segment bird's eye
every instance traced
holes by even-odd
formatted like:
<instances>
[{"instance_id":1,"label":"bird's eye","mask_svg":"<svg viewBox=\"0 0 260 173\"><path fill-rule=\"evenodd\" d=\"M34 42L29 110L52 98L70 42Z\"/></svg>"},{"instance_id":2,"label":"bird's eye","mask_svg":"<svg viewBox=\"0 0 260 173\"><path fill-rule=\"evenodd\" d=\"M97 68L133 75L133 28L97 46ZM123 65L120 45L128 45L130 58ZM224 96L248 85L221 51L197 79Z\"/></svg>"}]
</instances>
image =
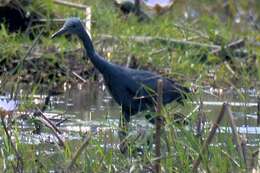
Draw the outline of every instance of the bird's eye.
<instances>
[{"instance_id":1,"label":"bird's eye","mask_svg":"<svg viewBox=\"0 0 260 173\"><path fill-rule=\"evenodd\" d=\"M76 25L72 25L72 28L76 28Z\"/></svg>"}]
</instances>

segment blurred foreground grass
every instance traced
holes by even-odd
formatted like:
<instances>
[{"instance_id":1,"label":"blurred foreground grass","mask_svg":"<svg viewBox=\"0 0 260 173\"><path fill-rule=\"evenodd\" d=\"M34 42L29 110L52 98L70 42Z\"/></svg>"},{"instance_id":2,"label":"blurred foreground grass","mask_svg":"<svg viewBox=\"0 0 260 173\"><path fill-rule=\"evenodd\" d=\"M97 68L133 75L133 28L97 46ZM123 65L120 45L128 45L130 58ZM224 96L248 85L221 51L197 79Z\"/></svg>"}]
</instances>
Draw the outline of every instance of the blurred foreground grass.
<instances>
[{"instance_id":1,"label":"blurred foreground grass","mask_svg":"<svg viewBox=\"0 0 260 173\"><path fill-rule=\"evenodd\" d=\"M119 10L114 7L112 1L97 0L89 2L81 0L77 1L92 6L92 25L91 32L93 40L98 52L114 62L125 65L130 56L136 63L135 68L149 69L176 78L187 85L193 83L200 86L209 85L217 88L242 87L248 88L253 87L259 89L260 65L260 48L253 43L260 42L259 28L250 25L243 17L239 23L235 23L236 9L231 8L232 13L223 20L219 14L223 12L221 1L177 1L173 8L164 15L156 16L149 22L140 23L134 15L130 15L127 19L121 16ZM25 80L29 86L26 93L37 92L41 87L41 83L47 83L47 87L54 86L69 80L75 81L69 74L72 58L72 64L81 65L83 71L93 66L88 62L83 61L83 52L73 52L79 47L77 38L66 37L50 40L50 35L59 28L61 24L50 22L39 24L39 26L33 30L34 39L42 28L43 32L38 43L30 54L21 65L21 61L32 44L33 40L26 33L9 33L4 25L1 25L0 35L1 93L11 89L14 93L19 88L18 83ZM81 154L74 167L72 172L153 172L152 165L156 159L152 147L141 144L144 148L144 155L135 154L128 156L122 155L118 149L106 147L105 143L117 143L112 135L102 132L96 135L92 135L89 145ZM190 131L175 124L167 123L162 141L163 148L162 167L163 172L190 172L193 161L201 151L201 140ZM67 141L64 149L51 144L30 145L20 143L18 139L20 129L14 124L12 130L15 137L17 150L21 153L24 163L24 172L49 172L53 170L58 172L67 166L73 154L82 141ZM207 152L202 155L201 172L246 172L246 166L240 157L232 140L232 135L228 134L215 135L215 142L222 145L210 145ZM130 36L147 36L198 42L208 44L217 44L222 46L239 39L245 39L245 48L249 55L244 58L231 57L227 60L223 57L210 54L208 49L204 47L198 48L181 46L165 42L155 41L148 44L138 43L128 38ZM72 16L84 17L82 11L53 4L50 0L45 1L32 1L31 5L25 6L27 10L36 12L44 18L64 18ZM13 171L17 162L14 158L15 154L5 136L3 136L3 147L1 148L0 169L9 172ZM252 6L244 1L238 1L241 8L245 11L254 10L259 17L259 1L254 1ZM107 41L102 37L105 33L116 38L121 37L116 41ZM93 80L93 73L86 73L79 71L80 76ZM165 109L164 115L171 114L179 109L171 110ZM193 110L192 105L187 105L187 112ZM195 10L195 16L189 16L190 10ZM249 150L247 156L251 158L253 151ZM206 138L208 133L207 129L202 138ZM192 124L196 123L196 118L192 118ZM234 74L228 68L227 63L232 69ZM190 117L196 117L195 113ZM28 103L29 106L35 106ZM133 145L137 145L134 141Z\"/></svg>"}]
</instances>

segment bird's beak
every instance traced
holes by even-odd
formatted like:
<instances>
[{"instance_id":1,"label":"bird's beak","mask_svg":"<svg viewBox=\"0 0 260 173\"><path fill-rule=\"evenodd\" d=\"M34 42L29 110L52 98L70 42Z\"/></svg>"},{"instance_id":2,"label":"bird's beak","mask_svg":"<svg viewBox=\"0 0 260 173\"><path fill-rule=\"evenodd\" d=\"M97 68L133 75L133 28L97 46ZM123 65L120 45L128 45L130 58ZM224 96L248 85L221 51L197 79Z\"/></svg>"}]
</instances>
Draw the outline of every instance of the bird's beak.
<instances>
[{"instance_id":1,"label":"bird's beak","mask_svg":"<svg viewBox=\"0 0 260 173\"><path fill-rule=\"evenodd\" d=\"M56 37L57 36L59 36L67 32L67 31L63 26L60 30L53 34L52 35L51 37L52 39Z\"/></svg>"}]
</instances>

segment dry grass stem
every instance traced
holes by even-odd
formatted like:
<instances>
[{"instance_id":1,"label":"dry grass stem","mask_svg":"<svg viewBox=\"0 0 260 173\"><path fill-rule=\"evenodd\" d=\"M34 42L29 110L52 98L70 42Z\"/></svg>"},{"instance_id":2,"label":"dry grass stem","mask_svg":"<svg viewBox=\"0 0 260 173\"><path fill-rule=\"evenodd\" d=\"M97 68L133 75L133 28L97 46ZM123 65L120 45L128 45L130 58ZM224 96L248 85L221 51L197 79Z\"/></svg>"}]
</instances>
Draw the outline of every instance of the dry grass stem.
<instances>
[{"instance_id":1,"label":"dry grass stem","mask_svg":"<svg viewBox=\"0 0 260 173\"><path fill-rule=\"evenodd\" d=\"M90 134L89 136L86 137L81 145L75 153L72 158L69 164L68 163L68 167L67 167L65 172L70 172L70 170L80 155L89 143L91 138Z\"/></svg>"},{"instance_id":2,"label":"dry grass stem","mask_svg":"<svg viewBox=\"0 0 260 173\"><path fill-rule=\"evenodd\" d=\"M11 136L8 131L7 126L6 126L4 117L2 116L1 118L3 127L7 137L7 139L13 149L14 150L17 162L17 166L14 166L14 171L20 173L24 172L23 171L23 160L21 156L21 155L16 148L16 146L13 142L11 138Z\"/></svg>"},{"instance_id":3,"label":"dry grass stem","mask_svg":"<svg viewBox=\"0 0 260 173\"><path fill-rule=\"evenodd\" d=\"M163 82L162 80L158 80L157 83L157 90L158 94L157 101L157 109L156 107L157 112L157 116L155 120L156 127L155 142L155 154L157 159L155 165L155 171L156 173L160 173L161 171L160 159L159 159L161 156L160 148L161 148L160 138L161 136L161 129L162 123L160 119L161 117L162 108L163 86Z\"/></svg>"},{"instance_id":4,"label":"dry grass stem","mask_svg":"<svg viewBox=\"0 0 260 173\"><path fill-rule=\"evenodd\" d=\"M202 159L202 153L203 153L207 150L208 146L211 142L215 134L218 127L219 127L219 123L220 123L224 116L225 111L226 103L224 103L219 114L217 118L213 124L212 126L209 134L203 145L201 152L199 154L198 158L194 161L192 169L192 172L197 172L197 169Z\"/></svg>"},{"instance_id":5,"label":"dry grass stem","mask_svg":"<svg viewBox=\"0 0 260 173\"><path fill-rule=\"evenodd\" d=\"M225 108L228 115L228 119L231 126L233 135L234 137L234 141L236 145L238 151L241 158L244 158L245 162L246 161L246 157L245 159L243 155L243 150L242 150L240 138L238 133L237 130L233 115L229 105L226 105Z\"/></svg>"}]
</instances>

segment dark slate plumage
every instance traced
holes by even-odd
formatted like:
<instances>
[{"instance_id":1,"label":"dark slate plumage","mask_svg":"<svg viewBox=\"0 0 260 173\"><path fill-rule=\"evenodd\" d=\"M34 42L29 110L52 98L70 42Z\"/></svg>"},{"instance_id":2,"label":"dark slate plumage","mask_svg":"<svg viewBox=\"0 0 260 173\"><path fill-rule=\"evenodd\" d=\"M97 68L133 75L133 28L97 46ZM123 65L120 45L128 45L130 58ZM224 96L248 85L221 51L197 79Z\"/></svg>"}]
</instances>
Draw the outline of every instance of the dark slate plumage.
<instances>
[{"instance_id":1,"label":"dark slate plumage","mask_svg":"<svg viewBox=\"0 0 260 173\"><path fill-rule=\"evenodd\" d=\"M189 92L189 89L177 83L177 82L154 73L148 71L138 70L133 69L124 67L111 63L107 61L97 53L95 51L91 40L84 28L79 19L75 18L69 18L65 23L63 27L56 33L52 37L63 34L63 33L68 32L66 33L76 34L83 43L86 50L88 56L93 64L100 72L103 76L106 85L110 93L117 103L122 106L122 110L126 120L128 121L130 120L130 116L142 111L149 109L154 110L155 101L156 99L157 83L158 79L163 79L163 103L164 105L171 102L175 100L180 103L184 103L181 101L186 98L185 94Z\"/></svg>"},{"instance_id":2,"label":"dark slate plumage","mask_svg":"<svg viewBox=\"0 0 260 173\"><path fill-rule=\"evenodd\" d=\"M140 4L140 0L135 0L134 3L131 1L127 0L120 2L120 3L115 0L114 3L117 7L119 7L123 14L127 16L128 15L131 13L136 14L134 15L138 16L139 21L149 21L150 19L150 17L141 9Z\"/></svg>"}]
</instances>

